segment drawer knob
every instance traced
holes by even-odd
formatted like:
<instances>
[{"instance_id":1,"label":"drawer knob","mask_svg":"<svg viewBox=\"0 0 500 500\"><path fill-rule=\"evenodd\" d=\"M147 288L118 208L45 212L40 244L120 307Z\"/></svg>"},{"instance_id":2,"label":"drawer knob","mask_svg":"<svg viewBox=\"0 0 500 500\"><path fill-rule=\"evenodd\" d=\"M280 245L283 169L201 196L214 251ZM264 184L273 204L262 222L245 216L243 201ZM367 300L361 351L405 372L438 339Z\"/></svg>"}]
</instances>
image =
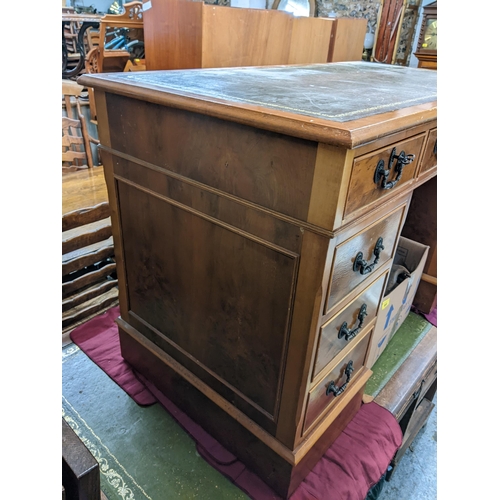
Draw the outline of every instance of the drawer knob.
<instances>
[{"instance_id":1,"label":"drawer knob","mask_svg":"<svg viewBox=\"0 0 500 500\"><path fill-rule=\"evenodd\" d=\"M329 382L326 391L326 395L328 396L333 393L333 397L337 397L344 392L351 378L351 376L354 370L353 361L350 359L345 370L346 380L344 384L340 387L336 386L334 381Z\"/></svg>"},{"instance_id":2,"label":"drawer knob","mask_svg":"<svg viewBox=\"0 0 500 500\"><path fill-rule=\"evenodd\" d=\"M384 165L384 160L381 159L377 164L374 175L374 181L376 185L380 184L380 189L391 189L396 186L402 175L404 167L415 160L415 155L411 154L406 155L405 151L401 151L398 156L396 148L394 147L391 152L388 164L389 169L385 170ZM395 179L389 182L388 180L392 166L394 161L396 161L395 171L396 175Z\"/></svg>"},{"instance_id":3,"label":"drawer knob","mask_svg":"<svg viewBox=\"0 0 500 500\"><path fill-rule=\"evenodd\" d=\"M363 304L360 309L357 319L358 319L359 323L357 327L351 330L349 330L348 326L346 321L341 326L339 330L338 337L340 339L345 336L345 340L348 341L355 337L359 332L362 328L364 321L365 317L368 313L367 312L367 305Z\"/></svg>"},{"instance_id":4,"label":"drawer knob","mask_svg":"<svg viewBox=\"0 0 500 500\"><path fill-rule=\"evenodd\" d=\"M359 270L360 274L363 275L367 274L372 271L379 260L381 251L384 250L383 242L383 238L379 237L376 243L375 247L373 251L375 258L372 264L368 264L363 258L363 253L359 251L355 258L353 267L353 271L357 272Z\"/></svg>"}]
</instances>

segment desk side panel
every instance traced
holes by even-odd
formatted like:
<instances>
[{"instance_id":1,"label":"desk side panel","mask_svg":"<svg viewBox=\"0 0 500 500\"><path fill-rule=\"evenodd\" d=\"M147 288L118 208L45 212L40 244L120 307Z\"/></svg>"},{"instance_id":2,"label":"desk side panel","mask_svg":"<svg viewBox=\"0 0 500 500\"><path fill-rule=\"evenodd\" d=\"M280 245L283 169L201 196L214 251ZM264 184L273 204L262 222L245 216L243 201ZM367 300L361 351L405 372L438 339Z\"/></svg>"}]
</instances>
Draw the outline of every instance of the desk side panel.
<instances>
[{"instance_id":1,"label":"desk side panel","mask_svg":"<svg viewBox=\"0 0 500 500\"><path fill-rule=\"evenodd\" d=\"M145 102L117 95L107 94L110 140L112 149L158 166L183 177L260 206L303 221L307 220L316 160L317 143L226 121L200 114Z\"/></svg>"}]
</instances>

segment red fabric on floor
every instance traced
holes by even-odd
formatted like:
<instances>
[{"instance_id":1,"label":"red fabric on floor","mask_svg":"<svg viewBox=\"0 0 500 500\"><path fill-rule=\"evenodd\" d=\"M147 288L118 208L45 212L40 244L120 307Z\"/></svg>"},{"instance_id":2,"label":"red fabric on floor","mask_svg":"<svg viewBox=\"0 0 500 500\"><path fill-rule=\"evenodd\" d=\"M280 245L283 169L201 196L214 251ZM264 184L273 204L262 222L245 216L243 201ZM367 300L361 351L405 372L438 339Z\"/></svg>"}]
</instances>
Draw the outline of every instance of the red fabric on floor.
<instances>
[{"instance_id":1,"label":"red fabric on floor","mask_svg":"<svg viewBox=\"0 0 500 500\"><path fill-rule=\"evenodd\" d=\"M293 494L290 500L364 500L370 488L379 481L402 442L402 434L398 423L390 412L373 402L362 406L348 425ZM115 320L120 312L116 307L78 327L70 333L71 340L77 345L128 394L140 405L151 404L158 401L195 441L200 455L216 469L227 477L254 500L279 500L279 496L234 456L166 397L148 380L133 371L129 364L121 357L117 327Z\"/></svg>"},{"instance_id":2,"label":"red fabric on floor","mask_svg":"<svg viewBox=\"0 0 500 500\"><path fill-rule=\"evenodd\" d=\"M327 451L318 463L303 481L296 492L292 495L291 500L328 499L364 500L370 488L377 483L389 464L394 454L401 445L402 441L402 434L399 425L390 412L375 403L371 403L363 405L331 447Z\"/></svg>"},{"instance_id":3,"label":"red fabric on floor","mask_svg":"<svg viewBox=\"0 0 500 500\"><path fill-rule=\"evenodd\" d=\"M377 404L373 402L362 406L356 415L292 495L289 500L364 500L371 487L379 481L402 442L402 433L398 423L391 413ZM199 454L216 469L230 479L254 500L280 500L279 496L259 478L245 467L238 459L195 423L149 382L145 379L139 376L158 400L190 435L196 441Z\"/></svg>"}]
</instances>

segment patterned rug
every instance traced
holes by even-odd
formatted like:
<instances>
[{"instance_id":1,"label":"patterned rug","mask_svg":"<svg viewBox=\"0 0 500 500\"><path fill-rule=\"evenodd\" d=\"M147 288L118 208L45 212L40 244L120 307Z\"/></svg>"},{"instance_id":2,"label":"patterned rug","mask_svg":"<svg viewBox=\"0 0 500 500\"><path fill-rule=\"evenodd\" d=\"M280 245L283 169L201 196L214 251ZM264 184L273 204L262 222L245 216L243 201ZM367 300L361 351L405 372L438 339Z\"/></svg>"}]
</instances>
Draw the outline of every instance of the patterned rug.
<instances>
[{"instance_id":1,"label":"patterned rug","mask_svg":"<svg viewBox=\"0 0 500 500\"><path fill-rule=\"evenodd\" d=\"M234 457L229 466L227 460L218 460L230 453L144 379L144 386L138 385L132 370L121 356L113 316L118 314L117 310L97 317L75 330L71 337L82 349L73 344L63 349L63 416L97 459L101 468L102 489L109 499L144 499L160 500L172 498L234 499L247 498L245 492L254 500L274 500L279 498L271 489ZM330 498L363 500L370 488L380 479L402 439L400 427L390 413L373 402L362 406L354 418L292 496L290 500L306 500ZM147 394L148 407L139 404ZM155 397L159 404L152 404Z\"/></svg>"},{"instance_id":2,"label":"patterned rug","mask_svg":"<svg viewBox=\"0 0 500 500\"><path fill-rule=\"evenodd\" d=\"M139 406L93 362L73 343L62 349L62 415L99 463L101 483L101 489L109 500L169 500L174 498L213 500L249 500L245 494L207 463L198 453L193 441L161 405L156 404L146 407Z\"/></svg>"}]
</instances>

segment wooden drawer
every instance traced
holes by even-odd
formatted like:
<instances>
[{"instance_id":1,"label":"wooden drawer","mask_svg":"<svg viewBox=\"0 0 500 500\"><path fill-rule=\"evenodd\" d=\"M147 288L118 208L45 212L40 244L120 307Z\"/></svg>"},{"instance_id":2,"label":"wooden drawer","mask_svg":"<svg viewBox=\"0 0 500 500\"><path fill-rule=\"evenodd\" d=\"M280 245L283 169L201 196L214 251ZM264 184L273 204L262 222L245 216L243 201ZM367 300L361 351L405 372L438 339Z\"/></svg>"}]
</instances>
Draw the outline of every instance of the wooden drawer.
<instances>
[{"instance_id":1,"label":"wooden drawer","mask_svg":"<svg viewBox=\"0 0 500 500\"><path fill-rule=\"evenodd\" d=\"M430 130L427 142L423 153L421 165L419 175L424 172L428 171L437 166L437 128L435 128Z\"/></svg>"},{"instance_id":2,"label":"wooden drawer","mask_svg":"<svg viewBox=\"0 0 500 500\"><path fill-rule=\"evenodd\" d=\"M373 283L372 283L365 289L346 307L339 312L321 327L313 374L313 380L327 364L343 349L356 338L356 336L362 334L363 330L375 318L384 289L389 269Z\"/></svg>"},{"instance_id":3,"label":"wooden drawer","mask_svg":"<svg viewBox=\"0 0 500 500\"><path fill-rule=\"evenodd\" d=\"M326 313L332 309L340 300L366 280L370 273L378 271L381 267L393 257L396 245L404 218L406 205L402 205L384 217L367 226L350 238L340 242L336 247L334 252L330 283L326 308Z\"/></svg>"},{"instance_id":4,"label":"wooden drawer","mask_svg":"<svg viewBox=\"0 0 500 500\"><path fill-rule=\"evenodd\" d=\"M424 397L431 386L437 378L437 359L424 376L420 382L414 394L415 399L417 399L417 406L421 402Z\"/></svg>"},{"instance_id":5,"label":"wooden drawer","mask_svg":"<svg viewBox=\"0 0 500 500\"><path fill-rule=\"evenodd\" d=\"M397 191L416 176L416 170L420 157L426 133L421 133L408 139L399 141L388 146L358 157L354 159L353 167L347 196L344 219L357 212L363 211L380 200L387 197ZM382 174L386 172L386 177Z\"/></svg>"},{"instance_id":6,"label":"wooden drawer","mask_svg":"<svg viewBox=\"0 0 500 500\"><path fill-rule=\"evenodd\" d=\"M364 365L370 338L373 327L361 337L358 337L347 350L348 351L330 372L309 392L304 422L304 433L323 415L325 411L329 410L339 402L344 396L348 398L352 396L349 392L349 384L353 382L359 372ZM347 370L352 367L349 383L346 383L347 377ZM338 389L341 393L334 394Z\"/></svg>"}]
</instances>

